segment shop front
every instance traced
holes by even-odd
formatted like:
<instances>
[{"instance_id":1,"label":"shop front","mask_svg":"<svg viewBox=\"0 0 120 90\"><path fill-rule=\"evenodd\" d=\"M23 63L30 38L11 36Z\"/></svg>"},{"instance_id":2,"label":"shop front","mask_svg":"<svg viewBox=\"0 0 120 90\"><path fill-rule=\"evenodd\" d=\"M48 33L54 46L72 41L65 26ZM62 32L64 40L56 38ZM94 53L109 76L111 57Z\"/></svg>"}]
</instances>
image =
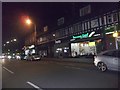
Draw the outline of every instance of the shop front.
<instances>
[{"instance_id":1,"label":"shop front","mask_svg":"<svg viewBox=\"0 0 120 90\"><path fill-rule=\"evenodd\" d=\"M94 55L98 53L102 50L102 41L101 34L98 32L92 31L94 32L90 32L74 36L72 36L71 41L71 46L70 44L71 52L71 56L74 57L88 55Z\"/></svg>"},{"instance_id":2,"label":"shop front","mask_svg":"<svg viewBox=\"0 0 120 90\"><path fill-rule=\"evenodd\" d=\"M72 36L70 42L71 40L71 46L70 44L71 52L71 56L73 57L85 55L94 55L106 50L119 49L120 47L120 31L117 29L115 29L115 26L112 26L105 28L104 31L100 29L95 31L85 33L79 34L81 35L76 35ZM116 31L118 35L114 37L113 35Z\"/></svg>"},{"instance_id":3,"label":"shop front","mask_svg":"<svg viewBox=\"0 0 120 90\"><path fill-rule=\"evenodd\" d=\"M87 55L95 55L97 52L98 51L96 50L101 51L97 49L99 49L101 49L96 47L102 47L100 46L101 42L101 39L97 39L99 40L87 41L74 43L71 43L71 56L73 57Z\"/></svg>"},{"instance_id":4,"label":"shop front","mask_svg":"<svg viewBox=\"0 0 120 90\"><path fill-rule=\"evenodd\" d=\"M59 58L65 58L70 56L70 47L69 49L70 45L69 42L64 42L64 40L56 40L54 46L54 57Z\"/></svg>"}]
</instances>

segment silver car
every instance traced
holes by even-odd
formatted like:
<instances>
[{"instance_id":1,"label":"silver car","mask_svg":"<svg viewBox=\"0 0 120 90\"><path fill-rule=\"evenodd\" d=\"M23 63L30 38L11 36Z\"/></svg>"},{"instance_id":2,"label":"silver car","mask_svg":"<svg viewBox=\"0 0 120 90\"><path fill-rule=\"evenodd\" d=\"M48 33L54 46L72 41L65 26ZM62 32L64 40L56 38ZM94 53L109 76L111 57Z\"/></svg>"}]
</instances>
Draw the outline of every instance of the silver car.
<instances>
[{"instance_id":1,"label":"silver car","mask_svg":"<svg viewBox=\"0 0 120 90\"><path fill-rule=\"evenodd\" d=\"M31 55L27 57L26 60L34 61L35 60L41 60L41 56L37 55Z\"/></svg>"},{"instance_id":2,"label":"silver car","mask_svg":"<svg viewBox=\"0 0 120 90\"><path fill-rule=\"evenodd\" d=\"M104 72L104 71L109 70L120 71L120 50L108 50L110 51L105 51L99 54L94 57L94 61L95 67L96 65L98 69Z\"/></svg>"}]
</instances>

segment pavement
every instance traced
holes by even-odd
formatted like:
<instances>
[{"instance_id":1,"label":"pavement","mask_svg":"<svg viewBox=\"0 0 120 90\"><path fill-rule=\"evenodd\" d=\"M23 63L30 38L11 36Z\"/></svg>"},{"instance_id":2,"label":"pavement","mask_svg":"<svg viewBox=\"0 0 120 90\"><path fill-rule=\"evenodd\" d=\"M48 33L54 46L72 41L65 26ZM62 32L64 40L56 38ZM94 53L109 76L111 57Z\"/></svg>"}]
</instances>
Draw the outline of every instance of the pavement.
<instances>
[{"instance_id":1,"label":"pavement","mask_svg":"<svg viewBox=\"0 0 120 90\"><path fill-rule=\"evenodd\" d=\"M51 58L43 57L42 60L49 60L62 62L60 61L64 62L62 61L71 62L76 62L80 63L81 62L85 63L89 63L93 64L94 63L94 59L92 58L87 58L83 57L79 58Z\"/></svg>"}]
</instances>

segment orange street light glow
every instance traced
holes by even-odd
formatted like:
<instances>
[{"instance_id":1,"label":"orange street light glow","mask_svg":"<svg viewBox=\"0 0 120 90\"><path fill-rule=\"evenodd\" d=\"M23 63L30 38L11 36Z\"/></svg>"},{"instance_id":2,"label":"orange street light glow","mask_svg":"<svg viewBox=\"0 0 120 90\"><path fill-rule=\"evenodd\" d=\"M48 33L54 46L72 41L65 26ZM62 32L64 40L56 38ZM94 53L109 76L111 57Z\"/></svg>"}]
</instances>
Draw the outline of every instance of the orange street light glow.
<instances>
[{"instance_id":1,"label":"orange street light glow","mask_svg":"<svg viewBox=\"0 0 120 90\"><path fill-rule=\"evenodd\" d=\"M32 23L30 19L27 19L26 22L29 26L31 23Z\"/></svg>"}]
</instances>

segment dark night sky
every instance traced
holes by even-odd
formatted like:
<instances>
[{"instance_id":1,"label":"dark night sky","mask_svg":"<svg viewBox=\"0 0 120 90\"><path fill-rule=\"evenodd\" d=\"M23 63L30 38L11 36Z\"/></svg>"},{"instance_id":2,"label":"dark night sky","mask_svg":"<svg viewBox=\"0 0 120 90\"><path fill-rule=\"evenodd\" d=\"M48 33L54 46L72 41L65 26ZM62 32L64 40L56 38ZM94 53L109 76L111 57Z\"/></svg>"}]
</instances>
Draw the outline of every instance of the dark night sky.
<instances>
[{"instance_id":1,"label":"dark night sky","mask_svg":"<svg viewBox=\"0 0 120 90\"><path fill-rule=\"evenodd\" d=\"M68 3L62 2L64 3L55 2L57 3L51 2L47 3L37 2L25 2L27 3L23 2L24 3L16 2L17 3L13 2L6 2L2 3L2 20L3 18L2 22L3 26L2 24L3 31L2 36L3 34L3 43L15 37L16 38L17 38L22 41L26 35L27 34L29 33L32 28L27 26L27 25L24 24L22 20L22 16L30 16L31 19L35 22L37 26L37 30L39 30L45 26L46 25L50 26L49 25L54 22L56 25L57 23L57 19L61 17L66 15L69 16L68 13L70 13L71 7L69 6L73 3L67 2ZM89 4L87 3L80 3L79 6L81 7L86 4ZM95 5L97 6L100 4L96 5L98 4ZM102 7L100 6L99 6L100 8ZM108 4L104 5L105 6ZM103 5L102 3L101 5Z\"/></svg>"},{"instance_id":2,"label":"dark night sky","mask_svg":"<svg viewBox=\"0 0 120 90\"><path fill-rule=\"evenodd\" d=\"M30 3L15 3L9 2L11 3L3 3L3 5L2 9L3 9L2 13L3 21L2 19L3 27L3 42L12 38L13 37L22 38L28 33L31 28L32 27L29 27L23 23L22 18L24 16L30 16L33 21L37 24L37 28L39 29L44 27L43 26L47 25L51 23L51 21L53 21L58 20L56 19L60 17L54 17L57 16L62 16L62 9L64 9L70 6L69 5L68 3L67 5L64 3L57 3L59 4L51 3L32 3L34 2Z\"/></svg>"}]
</instances>

